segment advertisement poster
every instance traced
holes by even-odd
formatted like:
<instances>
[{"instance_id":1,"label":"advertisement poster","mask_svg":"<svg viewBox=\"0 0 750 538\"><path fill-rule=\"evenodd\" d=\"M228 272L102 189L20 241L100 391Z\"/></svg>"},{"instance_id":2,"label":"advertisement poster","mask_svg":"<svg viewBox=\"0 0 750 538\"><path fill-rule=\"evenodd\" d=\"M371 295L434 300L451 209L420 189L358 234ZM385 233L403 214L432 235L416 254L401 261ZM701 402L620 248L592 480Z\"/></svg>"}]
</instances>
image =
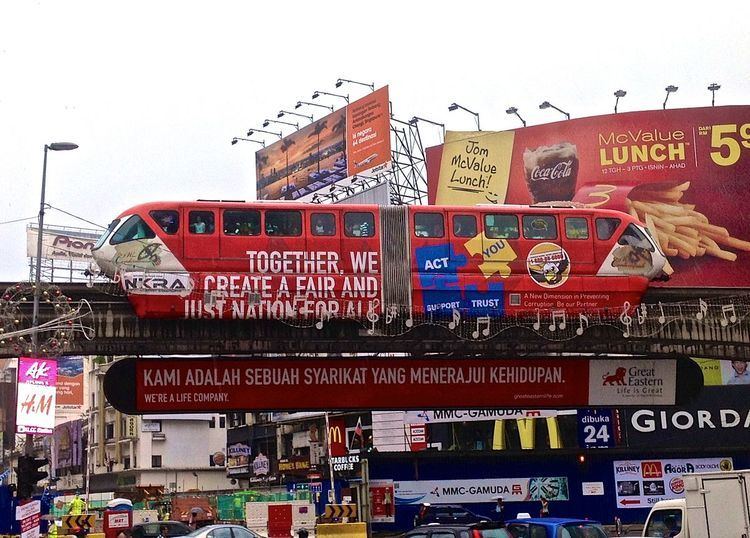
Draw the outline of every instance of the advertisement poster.
<instances>
[{"instance_id":1,"label":"advertisement poster","mask_svg":"<svg viewBox=\"0 0 750 538\"><path fill-rule=\"evenodd\" d=\"M648 400L654 405L674 405L676 390L676 360L651 360L624 361L616 360L601 360L591 361L589 383L590 403L594 405L631 405Z\"/></svg>"},{"instance_id":2,"label":"advertisement poster","mask_svg":"<svg viewBox=\"0 0 750 538\"><path fill-rule=\"evenodd\" d=\"M568 477L534 477L532 478L503 478L459 480L399 481L394 483L396 505L415 505L423 503L470 503L491 502L498 496L502 496L506 502L529 501L539 500L543 497L551 501L569 501Z\"/></svg>"},{"instance_id":3,"label":"advertisement poster","mask_svg":"<svg viewBox=\"0 0 750 538\"><path fill-rule=\"evenodd\" d=\"M83 357L76 356L57 358L57 382L56 401L57 411L70 412L82 411L84 402L84 386Z\"/></svg>"},{"instance_id":4,"label":"advertisement poster","mask_svg":"<svg viewBox=\"0 0 750 538\"><path fill-rule=\"evenodd\" d=\"M395 522L394 498L394 485L393 481L379 480L371 480L369 483L369 489L371 513L371 521L374 523L391 523Z\"/></svg>"},{"instance_id":5,"label":"advertisement poster","mask_svg":"<svg viewBox=\"0 0 750 538\"><path fill-rule=\"evenodd\" d=\"M731 471L733 467L733 458L695 458L693 459L633 460L613 462L616 491L616 504L618 508L649 508L658 501L684 497L684 487L683 474L692 473L718 471Z\"/></svg>"},{"instance_id":6,"label":"advertisement poster","mask_svg":"<svg viewBox=\"0 0 750 538\"><path fill-rule=\"evenodd\" d=\"M574 202L586 207L608 208L628 212L643 221L658 239L674 271L667 287L741 287L750 282L750 227L745 199L746 179L750 173L750 106L726 106L720 107L633 112L576 119L503 132L447 133L445 145L427 150L429 201L440 205L521 204Z\"/></svg>"},{"instance_id":7,"label":"advertisement poster","mask_svg":"<svg viewBox=\"0 0 750 538\"><path fill-rule=\"evenodd\" d=\"M60 474L67 472L73 474L73 469L78 468L82 465L83 455L83 421L78 419L55 426L53 436L52 453L55 471Z\"/></svg>"},{"instance_id":8,"label":"advertisement poster","mask_svg":"<svg viewBox=\"0 0 750 538\"><path fill-rule=\"evenodd\" d=\"M17 433L52 434L55 423L55 407L57 372L57 362L53 359L45 359L20 357L18 363L18 384L16 418Z\"/></svg>"},{"instance_id":9,"label":"advertisement poster","mask_svg":"<svg viewBox=\"0 0 750 538\"><path fill-rule=\"evenodd\" d=\"M586 408L578 410L577 414L578 446L582 448L610 448L617 446L617 427L612 409L600 409Z\"/></svg>"},{"instance_id":10,"label":"advertisement poster","mask_svg":"<svg viewBox=\"0 0 750 538\"><path fill-rule=\"evenodd\" d=\"M251 448L248 444L239 442L237 443L229 444L227 448L226 470L228 476L249 473L249 468L251 452Z\"/></svg>"},{"instance_id":11,"label":"advertisement poster","mask_svg":"<svg viewBox=\"0 0 750 538\"><path fill-rule=\"evenodd\" d=\"M707 386L713 386L728 385L732 386L741 385L750 385L750 371L748 367L750 365L750 361L740 360L693 359L700 365L704 378L704 384Z\"/></svg>"},{"instance_id":12,"label":"advertisement poster","mask_svg":"<svg viewBox=\"0 0 750 538\"><path fill-rule=\"evenodd\" d=\"M26 504L16 507L16 518L20 523L20 538L39 538L40 534L40 516L41 504L39 500L34 500L26 503Z\"/></svg>"},{"instance_id":13,"label":"advertisement poster","mask_svg":"<svg viewBox=\"0 0 750 538\"><path fill-rule=\"evenodd\" d=\"M390 122L388 90L386 86L292 133L275 143L256 152L256 183L258 200L280 200L311 201L316 191L344 182L356 174L372 175L390 168L391 159L390 142Z\"/></svg>"},{"instance_id":14,"label":"advertisement poster","mask_svg":"<svg viewBox=\"0 0 750 538\"><path fill-rule=\"evenodd\" d=\"M42 258L47 259L78 261L88 262L93 260L91 251L100 234L95 231L87 232L58 229L51 227L45 227L42 239ZM27 237L27 257L36 258L37 254L38 232L38 226L29 226L26 233Z\"/></svg>"}]
</instances>

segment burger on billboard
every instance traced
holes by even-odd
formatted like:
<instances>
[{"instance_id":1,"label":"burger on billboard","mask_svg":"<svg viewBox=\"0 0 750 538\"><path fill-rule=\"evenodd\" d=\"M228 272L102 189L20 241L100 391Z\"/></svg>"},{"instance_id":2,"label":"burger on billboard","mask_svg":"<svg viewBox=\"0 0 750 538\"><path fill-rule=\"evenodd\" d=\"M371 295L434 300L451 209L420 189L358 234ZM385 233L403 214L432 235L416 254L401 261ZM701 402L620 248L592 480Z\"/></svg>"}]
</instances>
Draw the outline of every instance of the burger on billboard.
<instances>
[{"instance_id":1,"label":"burger on billboard","mask_svg":"<svg viewBox=\"0 0 750 538\"><path fill-rule=\"evenodd\" d=\"M750 282L750 223L744 195L746 178L750 172L750 105L636 112L578 119L503 132L447 132L444 145L427 149L429 202L442 205L511 204L557 204L614 209L629 213L643 222L669 259L672 277L667 287L747 287Z\"/></svg>"}]
</instances>

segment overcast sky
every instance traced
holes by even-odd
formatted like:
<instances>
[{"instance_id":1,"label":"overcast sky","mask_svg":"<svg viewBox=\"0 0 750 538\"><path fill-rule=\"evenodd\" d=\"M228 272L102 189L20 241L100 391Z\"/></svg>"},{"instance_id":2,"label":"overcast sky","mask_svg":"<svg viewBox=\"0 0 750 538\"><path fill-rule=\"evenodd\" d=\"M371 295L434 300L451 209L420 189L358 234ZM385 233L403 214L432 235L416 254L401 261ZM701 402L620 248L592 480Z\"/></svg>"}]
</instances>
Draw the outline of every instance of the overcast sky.
<instances>
[{"instance_id":1,"label":"overcast sky","mask_svg":"<svg viewBox=\"0 0 750 538\"><path fill-rule=\"evenodd\" d=\"M395 116L407 120L415 114L445 123L449 130L473 130L473 117L460 111L448 112L447 105L454 101L480 113L483 130L503 130L519 126L504 110L513 104L530 125L560 120L555 110L538 110L538 104L546 99L577 117L611 113L616 88L629 92L620 103L620 111L660 108L668 83L680 88L670 99L670 108L710 105L709 82L720 82L717 104L747 104L750 96L750 2L631 1L627 2L412 2L402 1L344 2L104 1L8 0L0 4L0 223L38 214L44 143L69 140L81 146L76 152L49 153L47 200L51 205L103 225L129 206L146 201L208 198L255 199L254 144L230 145L230 140L301 100L310 100L313 90L333 91L337 77L389 85ZM0 225L0 282L27 279L25 222ZM47 212L46 224L89 226L57 211ZM368 91L352 85L340 87L354 99ZM429 142L438 142L438 133L423 128Z\"/></svg>"}]
</instances>

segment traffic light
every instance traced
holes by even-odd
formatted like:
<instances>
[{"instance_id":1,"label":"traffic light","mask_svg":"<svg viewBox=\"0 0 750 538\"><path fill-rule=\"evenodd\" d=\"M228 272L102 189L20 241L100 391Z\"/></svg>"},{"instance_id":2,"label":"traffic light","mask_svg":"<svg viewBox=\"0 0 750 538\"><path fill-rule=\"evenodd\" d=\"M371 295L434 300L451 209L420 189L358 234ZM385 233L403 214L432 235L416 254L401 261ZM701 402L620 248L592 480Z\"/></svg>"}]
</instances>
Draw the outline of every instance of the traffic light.
<instances>
[{"instance_id":1,"label":"traffic light","mask_svg":"<svg viewBox=\"0 0 750 538\"><path fill-rule=\"evenodd\" d=\"M17 487L18 497L22 499L27 499L31 498L34 489L38 481L48 477L48 472L40 471L40 467L46 466L49 462L47 458L35 458L31 456L20 456L18 460L18 465L15 469L17 477Z\"/></svg>"}]
</instances>

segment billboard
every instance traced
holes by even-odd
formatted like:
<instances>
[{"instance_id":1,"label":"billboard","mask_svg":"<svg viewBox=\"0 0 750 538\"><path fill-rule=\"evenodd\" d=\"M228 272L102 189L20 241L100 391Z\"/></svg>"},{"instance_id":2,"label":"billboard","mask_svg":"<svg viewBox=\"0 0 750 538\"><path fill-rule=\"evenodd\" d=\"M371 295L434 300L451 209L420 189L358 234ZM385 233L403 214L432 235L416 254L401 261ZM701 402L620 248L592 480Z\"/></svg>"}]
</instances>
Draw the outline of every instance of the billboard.
<instances>
[{"instance_id":1,"label":"billboard","mask_svg":"<svg viewBox=\"0 0 750 538\"><path fill-rule=\"evenodd\" d=\"M88 232L77 230L68 230L61 228L45 227L42 239L42 258L47 259L65 260L89 262L93 260L91 250L101 234L94 231ZM27 257L36 257L38 241L38 226L28 226L27 231Z\"/></svg>"},{"instance_id":2,"label":"billboard","mask_svg":"<svg viewBox=\"0 0 750 538\"><path fill-rule=\"evenodd\" d=\"M81 467L83 459L83 428L81 419L78 419L57 425L54 429L52 454L53 468L56 476L60 476L68 472L73 472L72 469Z\"/></svg>"},{"instance_id":3,"label":"billboard","mask_svg":"<svg viewBox=\"0 0 750 538\"><path fill-rule=\"evenodd\" d=\"M118 410L130 414L155 412L172 413L282 410L334 410L435 409L567 407L595 405L675 405L678 385L681 400L689 396L700 375L699 367L687 359L683 368L677 368L674 359L607 361L572 358L562 361L555 359L438 359L390 358L386 361L378 358L256 359L189 359L174 360L129 358L114 363L105 376L104 387L107 400Z\"/></svg>"},{"instance_id":4,"label":"billboard","mask_svg":"<svg viewBox=\"0 0 750 538\"><path fill-rule=\"evenodd\" d=\"M394 483L394 491L397 505L417 505L421 503L469 503L490 502L500 496L507 502L539 501L542 497L554 501L569 501L568 477L533 477L531 478L497 478L483 479L399 481Z\"/></svg>"},{"instance_id":5,"label":"billboard","mask_svg":"<svg viewBox=\"0 0 750 538\"><path fill-rule=\"evenodd\" d=\"M389 169L391 161L390 140L390 121L388 87L385 86L333 113L317 120L256 153L256 184L258 200L286 200L311 201L316 191L342 182L357 174L369 175Z\"/></svg>"},{"instance_id":6,"label":"billboard","mask_svg":"<svg viewBox=\"0 0 750 538\"><path fill-rule=\"evenodd\" d=\"M57 362L53 359L46 359L21 357L18 361L18 378L16 420L16 432L21 433L44 434L52 434L55 424L55 405L57 374Z\"/></svg>"},{"instance_id":7,"label":"billboard","mask_svg":"<svg viewBox=\"0 0 750 538\"><path fill-rule=\"evenodd\" d=\"M57 367L56 404L58 413L79 412L83 411L84 399L84 384L83 357L77 356L62 357L57 360Z\"/></svg>"},{"instance_id":8,"label":"billboard","mask_svg":"<svg viewBox=\"0 0 750 538\"><path fill-rule=\"evenodd\" d=\"M733 467L733 458L723 458L662 459L619 461L613 462L616 491L616 508L649 508L658 501L684 497L684 487L683 474L690 473L722 471L731 471Z\"/></svg>"},{"instance_id":9,"label":"billboard","mask_svg":"<svg viewBox=\"0 0 750 538\"><path fill-rule=\"evenodd\" d=\"M744 179L750 174L750 106L717 107L636 112L577 119L503 132L448 132L443 146L429 148L427 152L429 198L431 203L442 205L514 204L576 202L587 207L609 208L631 213L644 222L658 239L674 270L668 287L744 287L750 282L750 219L746 216Z\"/></svg>"}]
</instances>

